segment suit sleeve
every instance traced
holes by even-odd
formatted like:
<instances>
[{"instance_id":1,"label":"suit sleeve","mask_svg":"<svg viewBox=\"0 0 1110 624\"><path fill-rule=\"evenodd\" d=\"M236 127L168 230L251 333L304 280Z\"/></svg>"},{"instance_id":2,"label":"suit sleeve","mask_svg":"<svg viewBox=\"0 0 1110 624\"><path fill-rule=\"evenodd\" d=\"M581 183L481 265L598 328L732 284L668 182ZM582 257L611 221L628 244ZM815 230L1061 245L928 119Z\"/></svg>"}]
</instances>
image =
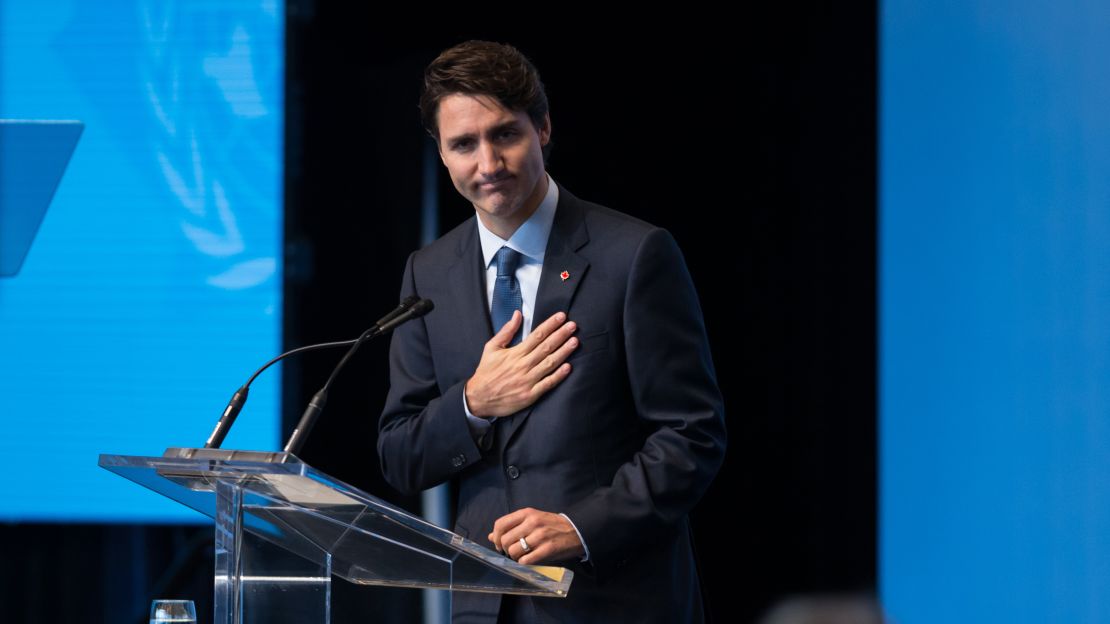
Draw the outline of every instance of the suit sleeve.
<instances>
[{"instance_id":1,"label":"suit sleeve","mask_svg":"<svg viewBox=\"0 0 1110 624\"><path fill-rule=\"evenodd\" d=\"M612 481L565 511L590 546L590 558L599 577L606 576L686 516L706 490L724 459L726 436L723 401L716 380L704 323L694 286L676 242L666 230L654 229L640 243L629 275L623 313L626 356L632 399L638 416L650 431L642 448L618 469Z\"/></svg>"},{"instance_id":2,"label":"suit sleeve","mask_svg":"<svg viewBox=\"0 0 1110 624\"><path fill-rule=\"evenodd\" d=\"M464 411L463 394L465 380L457 383L441 393L436 379L425 321L420 319L400 326L393 333L390 349L390 388L379 424L378 448L384 477L388 483L404 494L413 494L446 481L482 457L473 437ZM407 261L400 295L402 299L417 293L414 254Z\"/></svg>"}]
</instances>

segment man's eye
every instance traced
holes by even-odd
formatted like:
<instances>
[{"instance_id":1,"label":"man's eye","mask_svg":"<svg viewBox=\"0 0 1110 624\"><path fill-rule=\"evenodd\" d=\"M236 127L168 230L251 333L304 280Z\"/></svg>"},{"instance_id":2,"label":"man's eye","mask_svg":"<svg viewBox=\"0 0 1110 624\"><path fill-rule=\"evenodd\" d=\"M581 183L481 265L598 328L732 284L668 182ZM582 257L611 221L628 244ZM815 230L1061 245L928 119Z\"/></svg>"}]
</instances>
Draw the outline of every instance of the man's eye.
<instances>
[{"instance_id":1,"label":"man's eye","mask_svg":"<svg viewBox=\"0 0 1110 624\"><path fill-rule=\"evenodd\" d=\"M454 149L457 151L466 151L472 147L472 141L461 141L454 144Z\"/></svg>"},{"instance_id":2,"label":"man's eye","mask_svg":"<svg viewBox=\"0 0 1110 624\"><path fill-rule=\"evenodd\" d=\"M518 134L516 130L512 129L504 130L499 134L503 138L509 138L514 137Z\"/></svg>"}]
</instances>

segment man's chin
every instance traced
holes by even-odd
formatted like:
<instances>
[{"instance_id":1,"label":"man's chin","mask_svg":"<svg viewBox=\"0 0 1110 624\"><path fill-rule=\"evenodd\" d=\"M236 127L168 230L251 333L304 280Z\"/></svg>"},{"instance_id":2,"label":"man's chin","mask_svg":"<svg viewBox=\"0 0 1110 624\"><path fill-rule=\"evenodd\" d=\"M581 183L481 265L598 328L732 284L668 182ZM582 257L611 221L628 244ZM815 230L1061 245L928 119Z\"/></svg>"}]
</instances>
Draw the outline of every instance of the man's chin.
<instances>
[{"instance_id":1,"label":"man's chin","mask_svg":"<svg viewBox=\"0 0 1110 624\"><path fill-rule=\"evenodd\" d=\"M517 212L520 208L519 204L513 202L506 199L505 201L491 202L487 201L477 205L478 209L488 215L498 219L507 219Z\"/></svg>"}]
</instances>

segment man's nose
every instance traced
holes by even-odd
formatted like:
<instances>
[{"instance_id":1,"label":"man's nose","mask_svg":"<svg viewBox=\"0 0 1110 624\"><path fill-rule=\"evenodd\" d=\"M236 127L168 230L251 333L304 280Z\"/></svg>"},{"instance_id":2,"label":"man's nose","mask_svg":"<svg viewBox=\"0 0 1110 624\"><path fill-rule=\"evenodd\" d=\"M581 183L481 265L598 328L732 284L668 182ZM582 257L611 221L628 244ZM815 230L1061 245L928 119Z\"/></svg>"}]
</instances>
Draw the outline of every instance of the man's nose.
<instances>
[{"instance_id":1,"label":"man's nose","mask_svg":"<svg viewBox=\"0 0 1110 624\"><path fill-rule=\"evenodd\" d=\"M499 151L492 143L483 141L479 147L479 173L484 176L491 177L495 176L502 168L503 163Z\"/></svg>"}]
</instances>

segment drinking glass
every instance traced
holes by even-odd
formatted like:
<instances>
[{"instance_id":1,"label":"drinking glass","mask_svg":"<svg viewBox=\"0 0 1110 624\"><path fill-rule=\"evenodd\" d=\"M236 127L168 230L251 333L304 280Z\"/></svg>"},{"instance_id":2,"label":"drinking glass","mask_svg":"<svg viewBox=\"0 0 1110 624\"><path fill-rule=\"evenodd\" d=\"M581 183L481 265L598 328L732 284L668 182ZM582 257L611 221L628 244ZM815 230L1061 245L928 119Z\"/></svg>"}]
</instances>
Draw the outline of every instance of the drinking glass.
<instances>
[{"instance_id":1,"label":"drinking glass","mask_svg":"<svg viewBox=\"0 0 1110 624\"><path fill-rule=\"evenodd\" d=\"M192 600L174 600L158 599L153 601L151 606L149 624L196 624L195 606Z\"/></svg>"}]
</instances>

